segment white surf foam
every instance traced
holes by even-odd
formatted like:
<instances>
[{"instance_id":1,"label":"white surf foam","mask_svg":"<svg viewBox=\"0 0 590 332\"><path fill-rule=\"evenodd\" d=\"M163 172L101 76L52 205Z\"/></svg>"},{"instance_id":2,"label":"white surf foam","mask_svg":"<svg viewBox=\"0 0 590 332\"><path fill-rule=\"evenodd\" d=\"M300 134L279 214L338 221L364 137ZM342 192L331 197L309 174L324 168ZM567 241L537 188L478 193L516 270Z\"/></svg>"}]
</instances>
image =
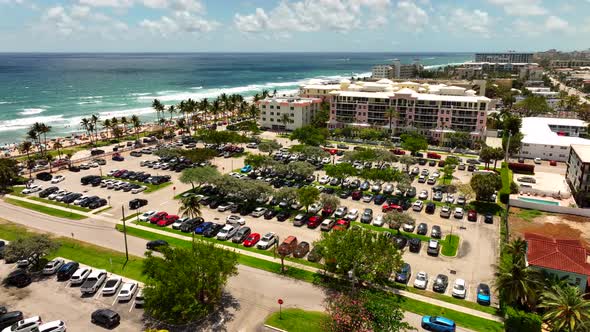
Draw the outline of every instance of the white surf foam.
<instances>
[{"instance_id":1,"label":"white surf foam","mask_svg":"<svg viewBox=\"0 0 590 332\"><path fill-rule=\"evenodd\" d=\"M25 116L39 114L47 110L43 108L25 108L18 114L23 115Z\"/></svg>"}]
</instances>

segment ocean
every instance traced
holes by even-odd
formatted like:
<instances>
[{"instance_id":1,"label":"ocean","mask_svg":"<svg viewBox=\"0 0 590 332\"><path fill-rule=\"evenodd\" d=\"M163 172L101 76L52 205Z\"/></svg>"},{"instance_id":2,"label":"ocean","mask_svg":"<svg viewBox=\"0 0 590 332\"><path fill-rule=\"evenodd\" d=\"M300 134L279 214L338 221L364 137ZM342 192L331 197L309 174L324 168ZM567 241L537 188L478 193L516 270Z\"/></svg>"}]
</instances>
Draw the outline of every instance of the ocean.
<instances>
[{"instance_id":1,"label":"ocean","mask_svg":"<svg viewBox=\"0 0 590 332\"><path fill-rule=\"evenodd\" d=\"M271 92L276 89L280 94L295 93L299 85L313 79L336 80L353 76L369 76L372 65L386 63L398 58L403 63L409 63L418 58L423 65L433 67L472 60L474 55L470 53L250 53L183 53L163 54L159 53L127 54L104 53L96 54L83 53L79 54L6 53L0 55L0 144L8 144L17 142L24 138L28 127L37 122L43 122L53 127L50 136L63 136L81 132L80 119L96 113L102 119L136 114L144 120L152 120L155 116L150 104L156 97L166 105L175 104L184 99L214 98L224 92L228 94L238 93L248 97L265 89Z\"/></svg>"}]
</instances>

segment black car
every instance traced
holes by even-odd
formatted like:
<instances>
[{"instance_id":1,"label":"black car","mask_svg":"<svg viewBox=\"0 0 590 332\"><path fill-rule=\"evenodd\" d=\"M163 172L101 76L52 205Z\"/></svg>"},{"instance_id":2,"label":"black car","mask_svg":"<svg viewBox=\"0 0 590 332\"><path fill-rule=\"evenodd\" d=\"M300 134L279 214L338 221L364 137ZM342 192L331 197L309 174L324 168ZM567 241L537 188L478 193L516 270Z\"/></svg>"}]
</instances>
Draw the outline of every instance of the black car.
<instances>
[{"instance_id":1,"label":"black car","mask_svg":"<svg viewBox=\"0 0 590 332\"><path fill-rule=\"evenodd\" d=\"M36 179L44 181L49 181L51 180L53 176L50 173L46 172L41 172L36 175Z\"/></svg>"},{"instance_id":2,"label":"black car","mask_svg":"<svg viewBox=\"0 0 590 332\"><path fill-rule=\"evenodd\" d=\"M39 192L39 197L41 198L45 198L51 194L59 190L59 188L55 186L51 186L53 187L49 187Z\"/></svg>"},{"instance_id":3,"label":"black car","mask_svg":"<svg viewBox=\"0 0 590 332\"><path fill-rule=\"evenodd\" d=\"M420 223L417 228L417 234L422 235L426 235L428 232L428 227L426 223Z\"/></svg>"},{"instance_id":4,"label":"black car","mask_svg":"<svg viewBox=\"0 0 590 332\"><path fill-rule=\"evenodd\" d=\"M307 257L307 260L311 262L317 262L321 260L322 256L321 247L317 246L316 246L312 248Z\"/></svg>"},{"instance_id":5,"label":"black car","mask_svg":"<svg viewBox=\"0 0 590 332\"><path fill-rule=\"evenodd\" d=\"M264 216L264 219L269 220L276 216L278 213L277 211L273 209L270 209L266 211L263 216Z\"/></svg>"},{"instance_id":6,"label":"black car","mask_svg":"<svg viewBox=\"0 0 590 332\"><path fill-rule=\"evenodd\" d=\"M434 203L430 202L426 204L425 212L429 214L434 214L436 209L436 205Z\"/></svg>"},{"instance_id":7,"label":"black car","mask_svg":"<svg viewBox=\"0 0 590 332\"><path fill-rule=\"evenodd\" d=\"M17 269L9 274L5 280L7 284L21 288L26 286L30 284L32 280L30 275L28 274L26 270L22 269Z\"/></svg>"},{"instance_id":8,"label":"black car","mask_svg":"<svg viewBox=\"0 0 590 332\"><path fill-rule=\"evenodd\" d=\"M95 324L101 325L109 329L118 325L120 321L120 315L116 312L112 310L108 309L98 309L91 314L91 322Z\"/></svg>"},{"instance_id":9,"label":"black car","mask_svg":"<svg viewBox=\"0 0 590 332\"><path fill-rule=\"evenodd\" d=\"M100 179L100 176L92 175L88 175L83 177L80 179L82 185L86 185L90 183L92 180L97 178Z\"/></svg>"},{"instance_id":10,"label":"black car","mask_svg":"<svg viewBox=\"0 0 590 332\"><path fill-rule=\"evenodd\" d=\"M379 194L375 196L373 200L375 205L380 205L384 203L386 199L386 196L381 194Z\"/></svg>"},{"instance_id":11,"label":"black car","mask_svg":"<svg viewBox=\"0 0 590 332\"><path fill-rule=\"evenodd\" d=\"M340 192L339 197L343 199L349 198L351 194L352 193L348 190L344 190Z\"/></svg>"},{"instance_id":12,"label":"black car","mask_svg":"<svg viewBox=\"0 0 590 332\"><path fill-rule=\"evenodd\" d=\"M406 197L408 197L412 198L416 196L416 187L413 187L413 186L408 189L408 190L405 194Z\"/></svg>"},{"instance_id":13,"label":"black car","mask_svg":"<svg viewBox=\"0 0 590 332\"><path fill-rule=\"evenodd\" d=\"M137 198L139 199L134 199L129 202L129 208L132 209L137 209L148 204L148 201L145 199L141 199Z\"/></svg>"},{"instance_id":14,"label":"black car","mask_svg":"<svg viewBox=\"0 0 590 332\"><path fill-rule=\"evenodd\" d=\"M250 227L244 226L239 229L233 237L232 240L233 243L241 243L251 234L251 230Z\"/></svg>"},{"instance_id":15,"label":"black car","mask_svg":"<svg viewBox=\"0 0 590 332\"><path fill-rule=\"evenodd\" d=\"M412 272L411 271L411 267L408 263L404 263L401 267L399 271L398 270L395 277L395 281L398 282L402 283L407 284L411 277Z\"/></svg>"},{"instance_id":16,"label":"black car","mask_svg":"<svg viewBox=\"0 0 590 332\"><path fill-rule=\"evenodd\" d=\"M408 238L402 235L396 235L393 235L392 239L397 249L402 250L407 245L408 239Z\"/></svg>"},{"instance_id":17,"label":"black car","mask_svg":"<svg viewBox=\"0 0 590 332\"><path fill-rule=\"evenodd\" d=\"M105 151L100 149L92 149L91 152L91 156L93 156L100 155L105 153Z\"/></svg>"},{"instance_id":18,"label":"black car","mask_svg":"<svg viewBox=\"0 0 590 332\"><path fill-rule=\"evenodd\" d=\"M70 193L66 195L62 200L63 203L70 204L72 203L77 199L83 196L82 195L81 193Z\"/></svg>"},{"instance_id":19,"label":"black car","mask_svg":"<svg viewBox=\"0 0 590 332\"><path fill-rule=\"evenodd\" d=\"M69 280L71 277L79 267L79 263L75 262L72 261L65 264L60 267L57 273L57 279L58 281L62 281Z\"/></svg>"},{"instance_id":20,"label":"black car","mask_svg":"<svg viewBox=\"0 0 590 332\"><path fill-rule=\"evenodd\" d=\"M99 208L106 205L108 200L100 198L89 203L87 207L92 210Z\"/></svg>"},{"instance_id":21,"label":"black car","mask_svg":"<svg viewBox=\"0 0 590 332\"><path fill-rule=\"evenodd\" d=\"M484 222L487 223L492 224L493 222L493 215L491 214L486 214L484 217Z\"/></svg>"},{"instance_id":22,"label":"black car","mask_svg":"<svg viewBox=\"0 0 590 332\"><path fill-rule=\"evenodd\" d=\"M88 208L91 203L95 201L101 199L97 196L91 196L86 199L81 201L80 206L80 207L84 207Z\"/></svg>"},{"instance_id":23,"label":"black car","mask_svg":"<svg viewBox=\"0 0 590 332\"><path fill-rule=\"evenodd\" d=\"M426 165L427 161L427 160L423 158L419 158L418 160L418 164L421 165Z\"/></svg>"},{"instance_id":24,"label":"black car","mask_svg":"<svg viewBox=\"0 0 590 332\"><path fill-rule=\"evenodd\" d=\"M419 252L421 248L422 242L420 239L416 238L413 238L409 240L409 248L410 252L418 253Z\"/></svg>"},{"instance_id":25,"label":"black car","mask_svg":"<svg viewBox=\"0 0 590 332\"><path fill-rule=\"evenodd\" d=\"M431 231L431 237L433 238L440 239L442 235L442 232L440 226L437 225L433 225Z\"/></svg>"},{"instance_id":26,"label":"black car","mask_svg":"<svg viewBox=\"0 0 590 332\"><path fill-rule=\"evenodd\" d=\"M67 169L69 169L69 171L74 172L80 172L80 168L77 166L71 166Z\"/></svg>"},{"instance_id":27,"label":"black car","mask_svg":"<svg viewBox=\"0 0 590 332\"><path fill-rule=\"evenodd\" d=\"M93 186L94 187L96 187L100 185L102 181L103 180L99 177L94 177L96 178L92 178L89 182L89 184Z\"/></svg>"},{"instance_id":28,"label":"black car","mask_svg":"<svg viewBox=\"0 0 590 332\"><path fill-rule=\"evenodd\" d=\"M330 187L325 187L323 190L324 193L329 194L334 194L335 190L334 188Z\"/></svg>"},{"instance_id":29,"label":"black car","mask_svg":"<svg viewBox=\"0 0 590 332\"><path fill-rule=\"evenodd\" d=\"M290 216L290 213L287 211L280 211L276 216L277 220L279 221L283 221L287 220Z\"/></svg>"},{"instance_id":30,"label":"black car","mask_svg":"<svg viewBox=\"0 0 590 332\"><path fill-rule=\"evenodd\" d=\"M212 209L217 209L217 208L222 202L223 201L219 199L215 199L213 200L209 203L209 207Z\"/></svg>"},{"instance_id":31,"label":"black car","mask_svg":"<svg viewBox=\"0 0 590 332\"><path fill-rule=\"evenodd\" d=\"M212 225L203 232L203 236L210 238L215 237L224 226L225 225L214 223Z\"/></svg>"},{"instance_id":32,"label":"black car","mask_svg":"<svg viewBox=\"0 0 590 332\"><path fill-rule=\"evenodd\" d=\"M150 250L154 250L157 251L159 247L167 246L170 244L164 240L155 240L147 242L146 247L146 249Z\"/></svg>"},{"instance_id":33,"label":"black car","mask_svg":"<svg viewBox=\"0 0 590 332\"><path fill-rule=\"evenodd\" d=\"M434 160L430 160L428 163L429 166L436 166L436 161Z\"/></svg>"},{"instance_id":34,"label":"black car","mask_svg":"<svg viewBox=\"0 0 590 332\"><path fill-rule=\"evenodd\" d=\"M198 226L204 222L204 219L200 217L196 217L198 218L193 218L186 221L180 226L180 230L186 233L193 232L197 226Z\"/></svg>"},{"instance_id":35,"label":"black car","mask_svg":"<svg viewBox=\"0 0 590 332\"><path fill-rule=\"evenodd\" d=\"M448 286L448 278L446 275L442 274L438 274L433 283L433 291L440 293L445 293Z\"/></svg>"},{"instance_id":36,"label":"black car","mask_svg":"<svg viewBox=\"0 0 590 332\"><path fill-rule=\"evenodd\" d=\"M0 316L0 330L4 329L11 326L16 323L24 319L23 314L21 311L11 311L13 312L8 312L1 315Z\"/></svg>"}]
</instances>

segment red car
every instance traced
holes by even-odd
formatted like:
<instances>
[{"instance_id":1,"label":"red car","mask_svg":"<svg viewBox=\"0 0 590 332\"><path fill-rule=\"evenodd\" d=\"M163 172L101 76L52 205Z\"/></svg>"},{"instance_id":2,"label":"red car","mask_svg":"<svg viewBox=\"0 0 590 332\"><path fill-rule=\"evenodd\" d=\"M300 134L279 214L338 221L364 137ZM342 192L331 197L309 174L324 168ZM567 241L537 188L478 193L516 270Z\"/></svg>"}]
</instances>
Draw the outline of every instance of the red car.
<instances>
[{"instance_id":1,"label":"red car","mask_svg":"<svg viewBox=\"0 0 590 332\"><path fill-rule=\"evenodd\" d=\"M162 227L167 226L173 224L177 220L180 218L176 215L167 215L167 216L157 222L157 225Z\"/></svg>"},{"instance_id":2,"label":"red car","mask_svg":"<svg viewBox=\"0 0 590 332\"><path fill-rule=\"evenodd\" d=\"M399 212L403 212L403 208L401 206L394 204L387 204L387 203L382 206L382 212L386 212L393 211L395 210Z\"/></svg>"},{"instance_id":3,"label":"red car","mask_svg":"<svg viewBox=\"0 0 590 332\"><path fill-rule=\"evenodd\" d=\"M441 159L441 155L437 153L433 152L428 152L427 154L427 158L436 159Z\"/></svg>"},{"instance_id":4,"label":"red car","mask_svg":"<svg viewBox=\"0 0 590 332\"><path fill-rule=\"evenodd\" d=\"M549 162L550 166L557 166L557 162L554 160L552 160Z\"/></svg>"},{"instance_id":5,"label":"red car","mask_svg":"<svg viewBox=\"0 0 590 332\"><path fill-rule=\"evenodd\" d=\"M115 177L119 177L124 173L128 171L124 169L123 169L121 170L120 170L114 173L113 176Z\"/></svg>"},{"instance_id":6,"label":"red car","mask_svg":"<svg viewBox=\"0 0 590 332\"><path fill-rule=\"evenodd\" d=\"M307 227L311 229L314 229L320 225L323 220L323 218L319 216L311 216L308 220Z\"/></svg>"},{"instance_id":7,"label":"red car","mask_svg":"<svg viewBox=\"0 0 590 332\"><path fill-rule=\"evenodd\" d=\"M322 210L322 216L327 217L329 216L334 212L332 208L330 207L324 207Z\"/></svg>"},{"instance_id":8,"label":"red car","mask_svg":"<svg viewBox=\"0 0 590 332\"><path fill-rule=\"evenodd\" d=\"M246 247L252 247L260 240L261 236L259 233L251 233L242 244Z\"/></svg>"},{"instance_id":9,"label":"red car","mask_svg":"<svg viewBox=\"0 0 590 332\"><path fill-rule=\"evenodd\" d=\"M332 229L335 230L345 230L349 228L350 226L350 221L343 219L339 219L336 223Z\"/></svg>"},{"instance_id":10,"label":"red car","mask_svg":"<svg viewBox=\"0 0 590 332\"><path fill-rule=\"evenodd\" d=\"M159 212L154 215L149 219L150 223L155 224L159 222L161 220L165 218L165 217L169 215L167 213L162 211L163 212Z\"/></svg>"},{"instance_id":11,"label":"red car","mask_svg":"<svg viewBox=\"0 0 590 332\"><path fill-rule=\"evenodd\" d=\"M353 192L352 193L351 198L354 200L360 200L362 197L362 191L358 190Z\"/></svg>"},{"instance_id":12,"label":"red car","mask_svg":"<svg viewBox=\"0 0 590 332\"><path fill-rule=\"evenodd\" d=\"M405 151L400 149L393 149L389 151L396 155L405 155Z\"/></svg>"},{"instance_id":13,"label":"red car","mask_svg":"<svg viewBox=\"0 0 590 332\"><path fill-rule=\"evenodd\" d=\"M469 210L468 213L467 217L468 221L475 221L473 222L477 221L477 212L474 210Z\"/></svg>"}]
</instances>

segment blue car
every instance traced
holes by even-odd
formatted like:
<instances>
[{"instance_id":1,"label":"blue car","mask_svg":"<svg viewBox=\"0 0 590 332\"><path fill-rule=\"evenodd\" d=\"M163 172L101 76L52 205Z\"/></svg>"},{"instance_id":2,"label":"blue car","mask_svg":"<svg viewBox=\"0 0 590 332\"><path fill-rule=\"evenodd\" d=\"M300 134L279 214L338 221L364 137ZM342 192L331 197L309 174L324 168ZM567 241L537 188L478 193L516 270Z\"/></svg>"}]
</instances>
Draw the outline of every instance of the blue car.
<instances>
[{"instance_id":1,"label":"blue car","mask_svg":"<svg viewBox=\"0 0 590 332\"><path fill-rule=\"evenodd\" d=\"M211 222L205 222L195 228L195 234L203 234L208 228L212 227L213 223Z\"/></svg>"},{"instance_id":2,"label":"blue car","mask_svg":"<svg viewBox=\"0 0 590 332\"><path fill-rule=\"evenodd\" d=\"M421 327L428 331L443 332L453 332L456 330L456 326L455 322L447 318L439 316L423 316L422 318Z\"/></svg>"},{"instance_id":3,"label":"blue car","mask_svg":"<svg viewBox=\"0 0 590 332\"><path fill-rule=\"evenodd\" d=\"M477 302L480 304L485 305L489 305L491 304L491 300L490 289L488 285L483 283L480 283L477 288Z\"/></svg>"},{"instance_id":4,"label":"blue car","mask_svg":"<svg viewBox=\"0 0 590 332\"><path fill-rule=\"evenodd\" d=\"M250 165L245 165L245 166L241 168L241 172L243 173L247 173L251 171L252 171L252 166Z\"/></svg>"}]
</instances>

